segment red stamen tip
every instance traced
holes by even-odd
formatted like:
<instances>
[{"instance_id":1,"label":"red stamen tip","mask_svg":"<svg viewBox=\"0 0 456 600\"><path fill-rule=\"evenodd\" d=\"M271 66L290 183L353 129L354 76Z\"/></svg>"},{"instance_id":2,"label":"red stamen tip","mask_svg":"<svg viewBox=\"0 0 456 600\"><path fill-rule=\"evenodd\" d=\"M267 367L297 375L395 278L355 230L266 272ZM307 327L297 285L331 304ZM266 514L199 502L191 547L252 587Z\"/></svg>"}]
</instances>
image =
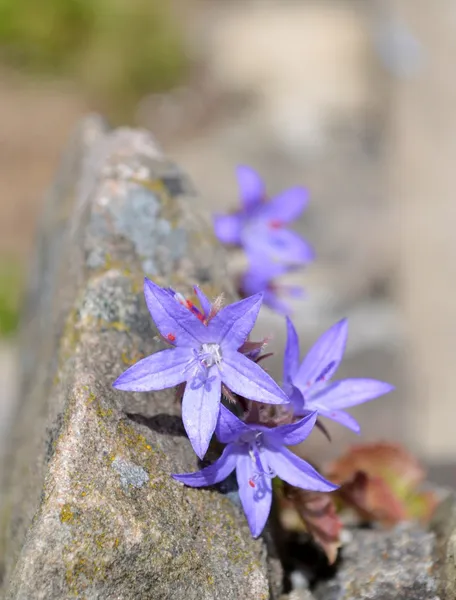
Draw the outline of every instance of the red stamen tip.
<instances>
[{"instance_id":1,"label":"red stamen tip","mask_svg":"<svg viewBox=\"0 0 456 600\"><path fill-rule=\"evenodd\" d=\"M172 334L172 333L168 333L170 334L166 334L168 335L166 336L169 341L174 342L176 339L175 335Z\"/></svg>"},{"instance_id":2,"label":"red stamen tip","mask_svg":"<svg viewBox=\"0 0 456 600\"><path fill-rule=\"evenodd\" d=\"M280 220L274 219L269 222L269 227L272 229L278 229L282 227L282 223Z\"/></svg>"},{"instance_id":3,"label":"red stamen tip","mask_svg":"<svg viewBox=\"0 0 456 600\"><path fill-rule=\"evenodd\" d=\"M250 486L250 487L255 488L256 486L253 480L251 479L249 479L248 482Z\"/></svg>"}]
</instances>

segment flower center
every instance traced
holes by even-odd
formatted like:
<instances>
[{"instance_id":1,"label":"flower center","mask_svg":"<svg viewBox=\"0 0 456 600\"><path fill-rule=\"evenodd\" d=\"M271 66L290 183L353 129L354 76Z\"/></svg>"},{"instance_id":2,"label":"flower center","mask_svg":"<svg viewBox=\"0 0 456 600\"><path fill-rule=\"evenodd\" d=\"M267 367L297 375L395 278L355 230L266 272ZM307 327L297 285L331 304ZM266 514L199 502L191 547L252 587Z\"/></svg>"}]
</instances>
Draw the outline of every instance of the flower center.
<instances>
[{"instance_id":1,"label":"flower center","mask_svg":"<svg viewBox=\"0 0 456 600\"><path fill-rule=\"evenodd\" d=\"M264 437L262 432L254 432L242 435L239 441L249 444L248 453L252 462L252 475L247 484L253 489L254 498L257 502L270 492L271 485L269 480L275 477L276 473L271 468L267 462L264 452Z\"/></svg>"},{"instance_id":2,"label":"flower center","mask_svg":"<svg viewBox=\"0 0 456 600\"><path fill-rule=\"evenodd\" d=\"M247 443L249 447L248 449L248 453L252 461L254 474L251 481L255 483L262 479L265 476L269 478L275 477L275 472L270 467L265 459L264 452L265 447L264 442L264 437L263 432L257 432L250 432L240 437L239 440L242 443Z\"/></svg>"},{"instance_id":3,"label":"flower center","mask_svg":"<svg viewBox=\"0 0 456 600\"><path fill-rule=\"evenodd\" d=\"M200 364L208 369L215 365L219 366L222 361L222 353L220 345L216 343L203 343L198 354L198 360Z\"/></svg>"}]
</instances>

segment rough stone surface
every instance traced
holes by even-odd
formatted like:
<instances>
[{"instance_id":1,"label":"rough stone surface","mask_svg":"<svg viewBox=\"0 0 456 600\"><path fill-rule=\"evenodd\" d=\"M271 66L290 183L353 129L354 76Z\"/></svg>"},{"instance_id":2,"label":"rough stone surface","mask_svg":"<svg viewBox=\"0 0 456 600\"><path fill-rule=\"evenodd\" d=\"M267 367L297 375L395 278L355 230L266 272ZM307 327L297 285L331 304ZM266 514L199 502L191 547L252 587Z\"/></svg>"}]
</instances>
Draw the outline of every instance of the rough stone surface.
<instances>
[{"instance_id":1,"label":"rough stone surface","mask_svg":"<svg viewBox=\"0 0 456 600\"><path fill-rule=\"evenodd\" d=\"M186 178L160 152L146 132L122 130L109 133L97 118L88 118L79 128L48 198L32 272L22 334L20 399L11 433L1 516L2 535L0 551L6 599L179 599L194 600L266 599L270 597L265 542L252 539L240 508L217 491L186 489L168 474L197 469L197 460L183 432L174 392L128 394L113 390L110 383L131 363L161 347L142 299L143 274L187 293L196 282L212 297L223 291L228 298L233 294L224 271L225 258L198 212L198 203Z\"/></svg>"},{"instance_id":2,"label":"rough stone surface","mask_svg":"<svg viewBox=\"0 0 456 600\"><path fill-rule=\"evenodd\" d=\"M318 585L313 594L317 600L439 600L438 590L439 584L435 568L436 538L433 532L428 532L413 524L404 523L389 531L371 530L353 530L353 540L343 548L342 561L335 577ZM454 596L443 597L448 599Z\"/></svg>"},{"instance_id":3,"label":"rough stone surface","mask_svg":"<svg viewBox=\"0 0 456 600\"><path fill-rule=\"evenodd\" d=\"M456 596L456 497L452 493L439 507L434 516L432 525L437 537L437 563L440 575L439 579L440 583L439 589L441 596L444 600L453 600Z\"/></svg>"}]
</instances>

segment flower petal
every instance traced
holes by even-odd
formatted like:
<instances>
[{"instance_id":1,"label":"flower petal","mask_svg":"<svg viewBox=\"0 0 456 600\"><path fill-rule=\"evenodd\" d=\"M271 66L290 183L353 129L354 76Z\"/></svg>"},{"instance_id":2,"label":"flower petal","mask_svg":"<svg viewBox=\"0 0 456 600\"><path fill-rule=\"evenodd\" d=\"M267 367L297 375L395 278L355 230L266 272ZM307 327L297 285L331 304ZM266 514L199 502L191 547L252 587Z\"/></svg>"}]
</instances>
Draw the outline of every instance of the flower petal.
<instances>
[{"instance_id":1,"label":"flower petal","mask_svg":"<svg viewBox=\"0 0 456 600\"><path fill-rule=\"evenodd\" d=\"M279 295L273 290L266 290L264 294L264 299L263 303L269 308L279 314L285 316L291 314L292 310L290 306L286 303L279 299Z\"/></svg>"},{"instance_id":2,"label":"flower petal","mask_svg":"<svg viewBox=\"0 0 456 600\"><path fill-rule=\"evenodd\" d=\"M237 456L235 447L232 445L228 445L224 449L219 459L207 467L195 473L176 474L172 474L173 478L191 487L203 487L215 484L226 479L236 467Z\"/></svg>"},{"instance_id":3,"label":"flower petal","mask_svg":"<svg viewBox=\"0 0 456 600\"><path fill-rule=\"evenodd\" d=\"M197 297L200 303L204 316L206 317L210 314L212 306L211 302L204 293L198 286L194 286L194 290Z\"/></svg>"},{"instance_id":4,"label":"flower petal","mask_svg":"<svg viewBox=\"0 0 456 600\"><path fill-rule=\"evenodd\" d=\"M329 380L337 369L343 356L347 338L347 320L345 319L338 322L321 336L308 352L297 373L294 378L294 383L305 394L305 390L313 386L324 372L324 380Z\"/></svg>"},{"instance_id":5,"label":"flower petal","mask_svg":"<svg viewBox=\"0 0 456 600\"><path fill-rule=\"evenodd\" d=\"M294 232L287 229L265 229L261 236L245 236L243 242L245 249L248 254L259 252L269 261L286 263L291 264L305 264L311 262L314 258L314 251L308 242Z\"/></svg>"},{"instance_id":6,"label":"flower petal","mask_svg":"<svg viewBox=\"0 0 456 600\"><path fill-rule=\"evenodd\" d=\"M283 223L287 223L292 221L299 217L307 205L309 198L309 192L304 188L297 186L285 190L270 201L264 204L261 211L261 215L266 219L274 220Z\"/></svg>"},{"instance_id":7,"label":"flower petal","mask_svg":"<svg viewBox=\"0 0 456 600\"><path fill-rule=\"evenodd\" d=\"M220 410L215 432L220 442L225 443L230 443L235 441L244 433L251 431L251 429L227 408L222 403L220 406Z\"/></svg>"},{"instance_id":8,"label":"flower petal","mask_svg":"<svg viewBox=\"0 0 456 600\"><path fill-rule=\"evenodd\" d=\"M243 206L246 211L251 209L262 202L266 195L264 183L258 173L253 169L247 166L238 166L236 172L240 195Z\"/></svg>"},{"instance_id":9,"label":"flower petal","mask_svg":"<svg viewBox=\"0 0 456 600\"><path fill-rule=\"evenodd\" d=\"M265 435L266 439L281 445L297 445L306 439L311 432L315 424L318 415L317 410L308 414L297 422L291 424L279 426L269 430Z\"/></svg>"},{"instance_id":10,"label":"flower petal","mask_svg":"<svg viewBox=\"0 0 456 600\"><path fill-rule=\"evenodd\" d=\"M239 214L232 214L230 215L216 215L213 217L214 225L214 231L216 236L222 243L227 244L237 245L241 243L241 237L242 219Z\"/></svg>"},{"instance_id":11,"label":"flower petal","mask_svg":"<svg viewBox=\"0 0 456 600\"><path fill-rule=\"evenodd\" d=\"M329 492L338 488L338 486L330 482L317 472L312 466L302 459L298 457L286 448L281 447L273 450L266 450L269 465L281 479L287 482L291 485L307 490L323 492Z\"/></svg>"},{"instance_id":12,"label":"flower petal","mask_svg":"<svg viewBox=\"0 0 456 600\"><path fill-rule=\"evenodd\" d=\"M264 297L261 293L250 297L227 306L220 310L208 324L207 329L207 336L214 342L221 344L226 348L237 350L244 342L253 328Z\"/></svg>"},{"instance_id":13,"label":"flower petal","mask_svg":"<svg viewBox=\"0 0 456 600\"><path fill-rule=\"evenodd\" d=\"M175 344L179 346L189 346L200 345L201 341L206 333L206 327L197 319L195 315L176 300L170 293L145 277L144 288L144 292L147 306L159 332L166 338L170 334L175 337Z\"/></svg>"},{"instance_id":14,"label":"flower petal","mask_svg":"<svg viewBox=\"0 0 456 600\"><path fill-rule=\"evenodd\" d=\"M258 537L261 533L266 523L270 512L272 500L272 486L270 478L264 476L259 480L254 481L253 462L248 454L240 454L237 460L236 475L239 488L239 496L253 537Z\"/></svg>"},{"instance_id":15,"label":"flower petal","mask_svg":"<svg viewBox=\"0 0 456 600\"><path fill-rule=\"evenodd\" d=\"M287 338L284 356L284 382L291 383L292 379L297 373L299 366L299 339L295 328L291 320L287 317L286 321L287 327Z\"/></svg>"},{"instance_id":16,"label":"flower petal","mask_svg":"<svg viewBox=\"0 0 456 600\"><path fill-rule=\"evenodd\" d=\"M215 376L211 371L211 377L214 377L209 388L205 385L200 385L197 389L187 384L182 402L182 417L185 429L195 452L199 458L203 458L207 450L216 426L219 413L221 396L221 382L218 373ZM215 374L216 369L212 369Z\"/></svg>"},{"instance_id":17,"label":"flower petal","mask_svg":"<svg viewBox=\"0 0 456 600\"><path fill-rule=\"evenodd\" d=\"M129 368L115 380L113 387L120 390L141 392L159 390L165 389L179 384L186 380L188 375L185 371L185 367L192 359L188 348L178 348L174 349L168 349L157 352L141 360Z\"/></svg>"},{"instance_id":18,"label":"flower petal","mask_svg":"<svg viewBox=\"0 0 456 600\"><path fill-rule=\"evenodd\" d=\"M307 409L306 404L304 397L301 392L298 388L291 384L284 384L284 389L288 396L291 404L294 415L299 417L306 416L312 409Z\"/></svg>"},{"instance_id":19,"label":"flower petal","mask_svg":"<svg viewBox=\"0 0 456 600\"><path fill-rule=\"evenodd\" d=\"M376 398L395 389L391 384L371 379L360 379L354 378L334 382L312 397L311 404L327 410L348 408Z\"/></svg>"},{"instance_id":20,"label":"flower petal","mask_svg":"<svg viewBox=\"0 0 456 600\"><path fill-rule=\"evenodd\" d=\"M353 416L346 412L342 410L318 410L319 415L325 417L334 421L358 434L359 434L361 429L359 424Z\"/></svg>"},{"instance_id":21,"label":"flower petal","mask_svg":"<svg viewBox=\"0 0 456 600\"><path fill-rule=\"evenodd\" d=\"M268 374L258 365L240 353L231 351L229 352L224 352L221 368L221 376L224 383L230 390L239 395L249 399L265 403L278 404L289 403L288 397Z\"/></svg>"}]
</instances>

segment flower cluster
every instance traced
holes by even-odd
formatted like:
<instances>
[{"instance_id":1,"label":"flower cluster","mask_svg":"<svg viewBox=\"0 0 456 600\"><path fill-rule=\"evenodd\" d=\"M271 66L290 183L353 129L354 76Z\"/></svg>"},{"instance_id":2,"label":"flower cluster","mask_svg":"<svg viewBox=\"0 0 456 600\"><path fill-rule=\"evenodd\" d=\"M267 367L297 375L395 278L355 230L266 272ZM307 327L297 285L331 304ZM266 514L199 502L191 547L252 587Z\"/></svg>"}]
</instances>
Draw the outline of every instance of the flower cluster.
<instances>
[{"instance_id":1,"label":"flower cluster","mask_svg":"<svg viewBox=\"0 0 456 600\"><path fill-rule=\"evenodd\" d=\"M304 188L296 187L286 190L268 202L264 184L259 175L251 167L241 166L236 170L242 205L241 210L229 215L215 215L214 220L215 232L219 240L226 244L243 247L249 266L240 279L239 288L242 295L247 296L260 292L264 292L264 303L277 312L289 315L290 309L282 299L283 296L302 297L304 292L300 287L280 285L275 279L312 261L314 257L313 249L303 238L285 227L302 213L308 203L308 193Z\"/></svg>"},{"instance_id":2,"label":"flower cluster","mask_svg":"<svg viewBox=\"0 0 456 600\"><path fill-rule=\"evenodd\" d=\"M354 422L342 409L365 401L390 391L391 386L371 380L351 379L329 384L328 380L334 373L342 357L346 339L346 322L339 323L322 336L299 367L299 343L293 325L288 320L288 339L285 355L284 385L282 389L259 365L262 344L249 341L249 335L254 325L263 300L261 292L222 308L219 301L212 303L198 287L194 288L201 308L172 289L164 289L146 278L144 289L147 306L161 336L170 347L140 360L121 375L112 385L119 390L139 392L159 390L185 384L182 400L182 419L191 444L199 458L203 458L207 451L213 434L226 446L218 460L198 473L174 475L175 479L194 487L208 486L221 481L235 470L242 504L253 536L258 536L264 527L270 511L272 496L272 478L278 477L289 484L307 490L327 492L337 488L306 462L287 449L306 439L321 414L356 430ZM222 398L233 400L232 411L222 402Z\"/></svg>"}]
</instances>

